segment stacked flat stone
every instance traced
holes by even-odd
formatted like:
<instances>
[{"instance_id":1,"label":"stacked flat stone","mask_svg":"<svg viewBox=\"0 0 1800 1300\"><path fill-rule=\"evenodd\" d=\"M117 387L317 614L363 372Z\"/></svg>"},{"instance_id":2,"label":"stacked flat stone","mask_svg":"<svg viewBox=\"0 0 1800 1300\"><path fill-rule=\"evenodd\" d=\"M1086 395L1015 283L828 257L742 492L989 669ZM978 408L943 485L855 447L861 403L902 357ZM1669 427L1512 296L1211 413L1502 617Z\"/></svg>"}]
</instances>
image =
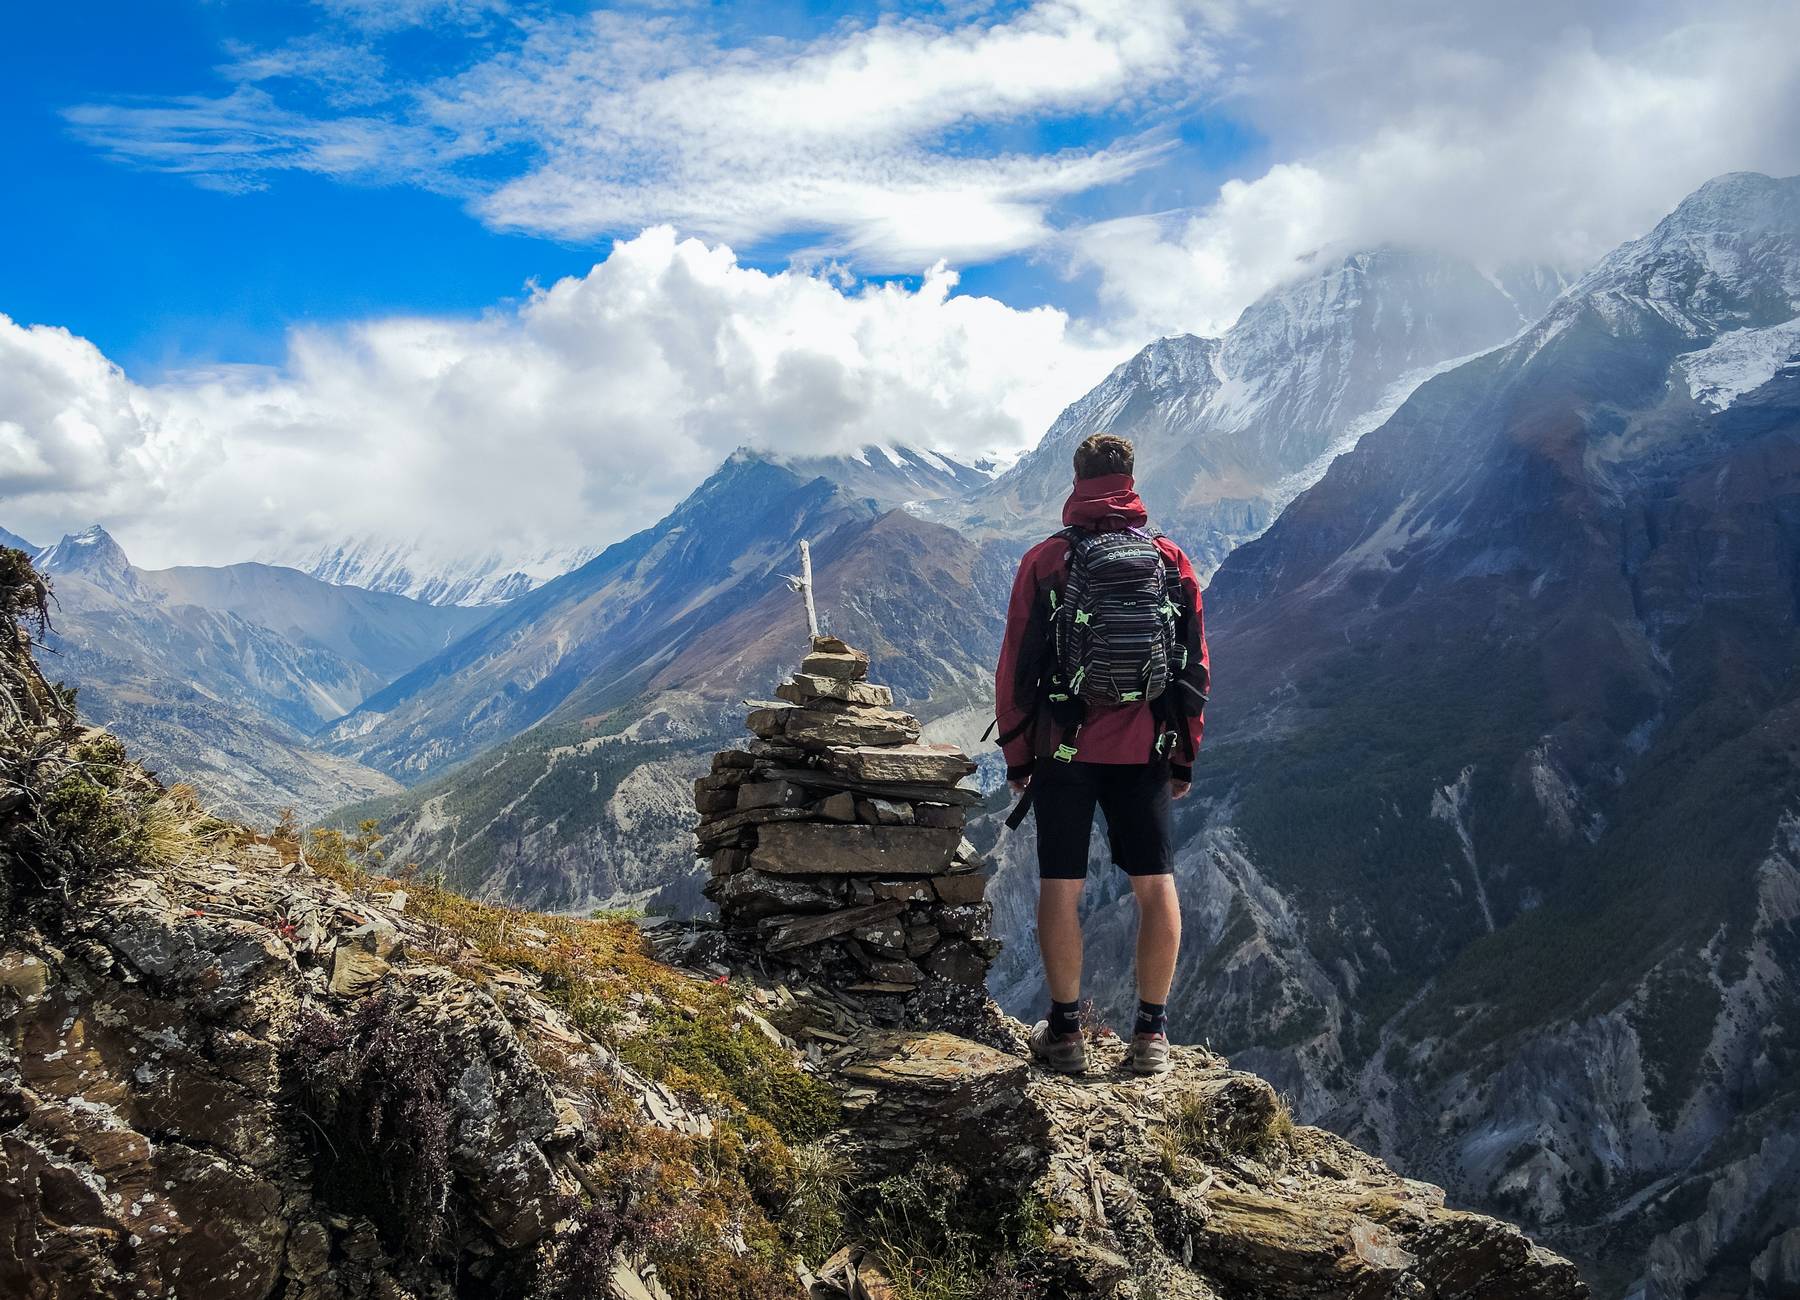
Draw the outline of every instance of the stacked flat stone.
<instances>
[{"instance_id":1,"label":"stacked flat stone","mask_svg":"<svg viewBox=\"0 0 1800 1300\"><path fill-rule=\"evenodd\" d=\"M816 637L799 670L775 691L780 701L753 708L746 723L757 739L714 756L711 773L696 780L697 853L710 860L712 877L705 889L728 928L746 935L760 952L858 993L906 998L931 989L980 989L1000 944L990 936L991 907L984 899L984 861L962 834L966 811L980 796L959 784L975 765L954 746L919 744L919 721L893 708L890 689L867 681L868 655L833 637Z\"/></svg>"}]
</instances>

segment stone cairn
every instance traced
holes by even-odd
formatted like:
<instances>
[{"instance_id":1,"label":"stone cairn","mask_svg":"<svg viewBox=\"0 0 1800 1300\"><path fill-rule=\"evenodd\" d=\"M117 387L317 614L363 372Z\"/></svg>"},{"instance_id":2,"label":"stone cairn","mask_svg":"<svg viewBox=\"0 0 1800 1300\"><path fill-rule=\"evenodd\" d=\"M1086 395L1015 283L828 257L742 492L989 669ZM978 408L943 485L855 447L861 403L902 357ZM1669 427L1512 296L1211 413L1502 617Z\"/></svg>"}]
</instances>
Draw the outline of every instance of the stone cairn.
<instances>
[{"instance_id":1,"label":"stone cairn","mask_svg":"<svg viewBox=\"0 0 1800 1300\"><path fill-rule=\"evenodd\" d=\"M775 690L780 702L753 703L746 725L757 739L714 755L711 773L695 781L697 853L710 860L712 876L704 892L718 904L724 926L756 952L867 998L894 1022L974 1004L983 997L987 967L1000 948L990 934L991 907L985 900L984 860L962 834L967 808L981 797L959 783L975 769L967 755L951 746L919 744L919 721L892 708L891 690L867 681L868 655L832 636L815 636L798 672Z\"/></svg>"}]
</instances>

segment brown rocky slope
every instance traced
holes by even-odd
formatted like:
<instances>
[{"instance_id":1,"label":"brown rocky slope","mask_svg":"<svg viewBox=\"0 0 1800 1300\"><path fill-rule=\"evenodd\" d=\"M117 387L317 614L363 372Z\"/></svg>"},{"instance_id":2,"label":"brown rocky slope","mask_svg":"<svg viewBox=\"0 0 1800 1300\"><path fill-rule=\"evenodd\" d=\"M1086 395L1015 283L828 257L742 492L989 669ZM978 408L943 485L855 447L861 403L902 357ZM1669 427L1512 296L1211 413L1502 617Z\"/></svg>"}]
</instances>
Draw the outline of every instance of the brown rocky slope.
<instances>
[{"instance_id":1,"label":"brown rocky slope","mask_svg":"<svg viewBox=\"0 0 1800 1300\"><path fill-rule=\"evenodd\" d=\"M481 907L419 880L383 877L371 838L260 836L213 821L139 772L106 738L78 729L21 644L5 657L0 769L0 861L7 890L0 942L0 1295L32 1297L236 1297L795 1296L1551 1297L1586 1295L1572 1267L1499 1221L1446 1209L1435 1189L1400 1178L1335 1136L1291 1125L1269 1085L1195 1049L1179 1049L1173 1074L1142 1081L1109 1069L1075 1081L1036 1071L1020 1051L1020 1027L987 1007L957 1035L924 1023L876 1024L863 997L807 978L739 933L610 918L581 921ZM1111 1066L1119 1047L1103 1039L1095 1054Z\"/></svg>"}]
</instances>

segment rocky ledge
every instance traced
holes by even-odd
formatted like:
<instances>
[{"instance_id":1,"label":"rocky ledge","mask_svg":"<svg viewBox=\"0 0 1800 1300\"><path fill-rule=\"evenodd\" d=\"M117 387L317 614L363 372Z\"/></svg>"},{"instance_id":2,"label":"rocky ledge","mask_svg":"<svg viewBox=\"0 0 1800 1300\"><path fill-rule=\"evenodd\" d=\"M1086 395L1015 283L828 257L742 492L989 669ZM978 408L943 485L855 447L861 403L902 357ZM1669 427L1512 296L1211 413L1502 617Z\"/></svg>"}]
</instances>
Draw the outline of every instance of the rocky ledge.
<instances>
[{"instance_id":1,"label":"rocky ledge","mask_svg":"<svg viewBox=\"0 0 1800 1300\"><path fill-rule=\"evenodd\" d=\"M666 924L647 928L670 992L620 990L604 1036L567 1011L546 961L565 922L510 913L484 917L482 941L390 883L351 890L255 845L229 859L141 871L93 883L70 901L58 934L24 926L0 953L0 1286L4 1295L238 1298L570 1294L735 1294L694 1288L654 1232L610 1243L602 1261L609 1288L559 1293L541 1282L577 1244L593 1205L630 1205L607 1158L623 1126L667 1136L652 1161L699 1161L734 1120L730 1097L632 1065L632 1039L679 1005L681 987L729 1001L728 1020L837 1100L810 1145L849 1199L822 1238L772 1237L792 1250L743 1294L879 1297L933 1294L903 1274L932 1267L932 1232L900 1233L909 1179L958 1208L952 1226L1001 1215L1009 1295L1252 1297L1453 1297L1488 1300L1585 1296L1573 1268L1496 1220L1446 1209L1438 1190L1400 1178L1334 1135L1293 1125L1268 1085L1195 1048L1178 1049L1172 1074L1148 1081L1121 1073L1117 1040L1098 1039L1091 1076L1067 1080L1029 1065L1017 1025L993 1012L991 1042L874 1024L864 998L819 984L768 978L713 932ZM707 1250L750 1255L748 1202L722 1214ZM429 1144L442 1167L382 1144ZM979 1261L981 1247L949 1236L944 1251ZM789 1186L762 1213L797 1213Z\"/></svg>"},{"instance_id":2,"label":"rocky ledge","mask_svg":"<svg viewBox=\"0 0 1800 1300\"><path fill-rule=\"evenodd\" d=\"M42 681L22 636L0 656L0 1202L0 1295L42 1300L571 1300L592 1296L642 1300L1022 1300L1026 1297L1212 1297L1218 1300L1563 1300L1588 1294L1572 1267L1497 1220L1446 1209L1438 1190L1403 1179L1334 1136L1295 1126L1267 1084L1197 1049L1180 1049L1171 1074L1149 1081L1120 1073L1118 1042L1097 1036L1092 1076L1063 1079L1028 1063L1021 1030L972 989L961 1035L919 1021L916 995L896 1019L890 989L853 990L796 946L771 954L765 929L533 915L464 900L425 880L382 877L372 834L259 835L206 818L182 791L164 791L107 737L78 727L67 697ZM14 611L43 615L44 592L20 557Z\"/></svg>"},{"instance_id":3,"label":"rocky ledge","mask_svg":"<svg viewBox=\"0 0 1800 1300\"><path fill-rule=\"evenodd\" d=\"M1570 1300L1590 1294L1573 1265L1500 1220L1447 1208L1443 1189L1402 1177L1335 1134L1295 1124L1269 1083L1198 1047L1175 1047L1170 1074L1143 1078L1125 1068L1126 1045L1107 1030L1090 1034L1090 1072L1071 1079L1035 1065L1025 1046L1026 1027L989 1005L988 1043L937 1030L893 1030L867 1021L864 1002L814 984L759 983L748 967L733 976L749 1002L840 1091L847 1119L831 1140L863 1178L902 1177L921 1167L950 1167L952 1212L999 1205L1027 1208L1038 1235L1017 1264L1025 1295L1133 1297L1152 1295L1208 1300ZM877 1242L852 1240L818 1266L799 1270L813 1300L913 1295ZM664 925L651 931L652 943L673 961L696 949L717 952L712 935Z\"/></svg>"}]
</instances>

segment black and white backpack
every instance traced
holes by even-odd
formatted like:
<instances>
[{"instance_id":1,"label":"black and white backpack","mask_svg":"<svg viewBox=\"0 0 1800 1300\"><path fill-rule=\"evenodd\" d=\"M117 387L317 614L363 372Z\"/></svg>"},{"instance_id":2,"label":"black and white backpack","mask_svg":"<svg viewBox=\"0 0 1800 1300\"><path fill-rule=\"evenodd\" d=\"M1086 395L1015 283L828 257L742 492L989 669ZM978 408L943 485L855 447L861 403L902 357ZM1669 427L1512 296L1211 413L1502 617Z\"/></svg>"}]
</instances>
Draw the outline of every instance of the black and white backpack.
<instances>
[{"instance_id":1,"label":"black and white backpack","mask_svg":"<svg viewBox=\"0 0 1800 1300\"><path fill-rule=\"evenodd\" d=\"M1067 575L1061 594L1051 590L1050 632L1054 667L1047 695L1053 706L1078 701L1086 705L1108 706L1157 700L1169 686L1176 661L1179 614L1173 599L1177 583L1154 532L1132 529L1104 533L1071 527L1056 535L1068 541L1070 551Z\"/></svg>"}]
</instances>

